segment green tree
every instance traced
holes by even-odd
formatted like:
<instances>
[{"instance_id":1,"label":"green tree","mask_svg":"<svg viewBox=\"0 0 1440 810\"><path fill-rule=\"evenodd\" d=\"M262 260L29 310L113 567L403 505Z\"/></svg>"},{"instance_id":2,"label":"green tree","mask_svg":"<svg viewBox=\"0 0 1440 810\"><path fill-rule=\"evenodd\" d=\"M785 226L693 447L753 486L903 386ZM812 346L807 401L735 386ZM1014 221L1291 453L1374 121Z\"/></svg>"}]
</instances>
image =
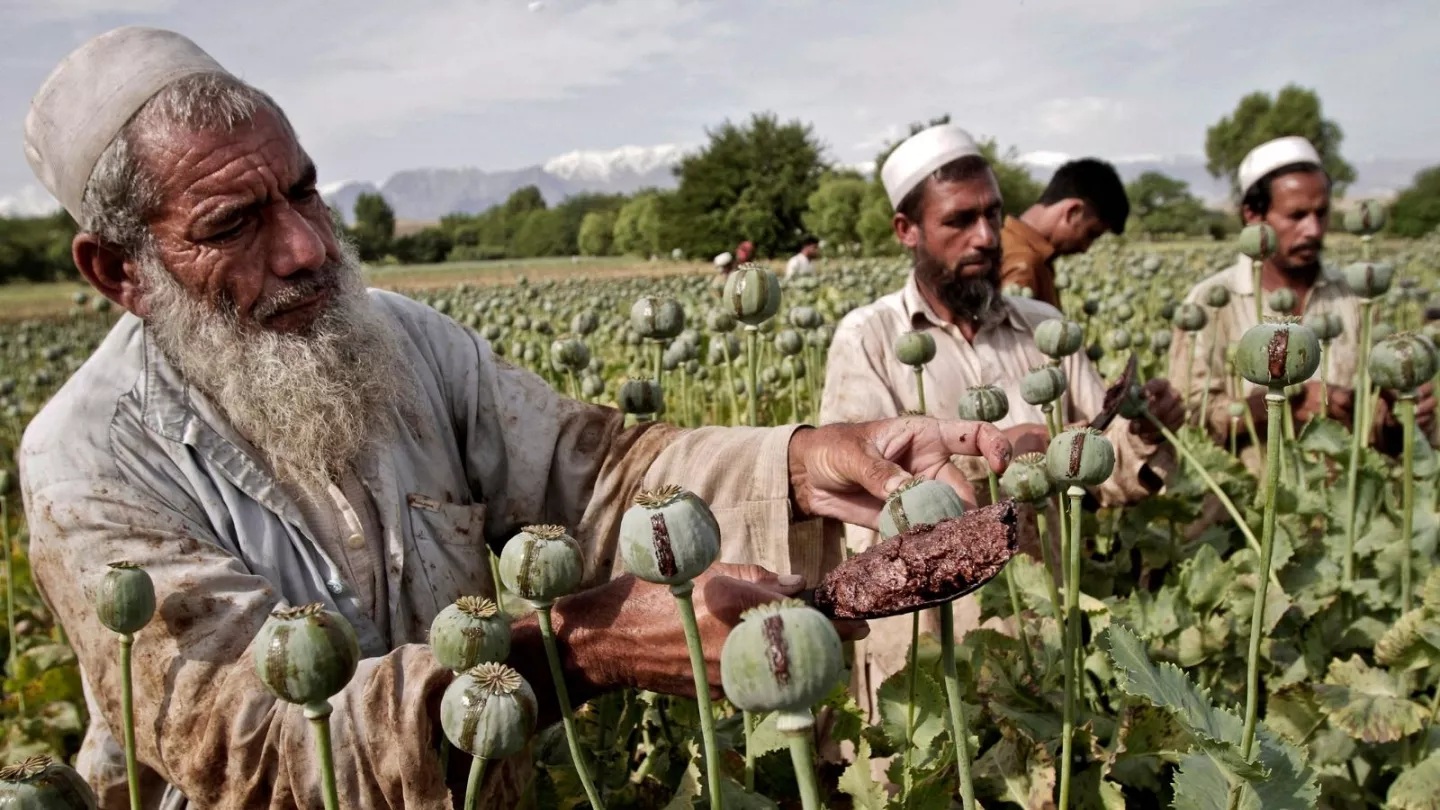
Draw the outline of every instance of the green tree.
<instances>
[{"instance_id":1,"label":"green tree","mask_svg":"<svg viewBox=\"0 0 1440 810\"><path fill-rule=\"evenodd\" d=\"M415 233L397 238L393 243L393 253L400 262L410 264L424 264L444 261L454 246L446 232L438 227L427 227Z\"/></svg>"},{"instance_id":2,"label":"green tree","mask_svg":"<svg viewBox=\"0 0 1440 810\"><path fill-rule=\"evenodd\" d=\"M0 283L20 280L31 281L44 281L78 279L78 275L71 257L71 246L77 226L67 213L62 210L47 216L28 218L0 218Z\"/></svg>"},{"instance_id":3,"label":"green tree","mask_svg":"<svg viewBox=\"0 0 1440 810\"><path fill-rule=\"evenodd\" d=\"M815 192L811 194L807 202L808 209L802 218L808 230L827 243L848 246L861 241L859 229L861 216L869 187L869 182L856 171L829 172L824 176Z\"/></svg>"},{"instance_id":4,"label":"green tree","mask_svg":"<svg viewBox=\"0 0 1440 810\"><path fill-rule=\"evenodd\" d=\"M617 253L646 257L661 253L660 201L664 195L655 191L642 191L633 197L619 209L614 226L613 248Z\"/></svg>"},{"instance_id":5,"label":"green tree","mask_svg":"<svg viewBox=\"0 0 1440 810\"><path fill-rule=\"evenodd\" d=\"M1420 237L1430 234L1440 227L1440 164L1417 173L1411 186L1400 193L1392 204L1389 214L1389 230L1397 235L1409 237Z\"/></svg>"},{"instance_id":6,"label":"green tree","mask_svg":"<svg viewBox=\"0 0 1440 810\"><path fill-rule=\"evenodd\" d=\"M1237 201L1240 193L1236 172L1245 155L1256 146L1273 139L1286 136L1302 136L1315 146L1338 195L1355 179L1355 170L1339 153L1344 134L1338 124L1323 117L1320 99L1313 90L1290 84L1281 89L1273 98L1261 90L1242 97L1230 116L1223 118L1207 130L1205 146L1208 170L1213 177L1228 179Z\"/></svg>"},{"instance_id":7,"label":"green tree","mask_svg":"<svg viewBox=\"0 0 1440 810\"><path fill-rule=\"evenodd\" d=\"M1044 186L1031 175L1027 167L1018 160L1019 152L1013 145L1002 153L995 138L987 138L979 142L982 154L990 165L1002 197L1004 213L1019 216L1037 202L1044 190Z\"/></svg>"},{"instance_id":8,"label":"green tree","mask_svg":"<svg viewBox=\"0 0 1440 810\"><path fill-rule=\"evenodd\" d=\"M746 124L725 123L710 132L708 144L697 153L685 157L675 171L680 183L673 193L660 199L661 242L662 253L678 246L689 255L713 255L732 248L741 238L754 242L758 256L773 256L792 249L803 229L803 217L809 196L816 190L826 165L820 144L810 126L794 120L783 124L774 114L755 114Z\"/></svg>"},{"instance_id":9,"label":"green tree","mask_svg":"<svg viewBox=\"0 0 1440 810\"><path fill-rule=\"evenodd\" d=\"M557 211L537 208L523 215L509 248L509 255L518 258L569 255L567 236L564 221Z\"/></svg>"},{"instance_id":10,"label":"green tree","mask_svg":"<svg viewBox=\"0 0 1440 810\"><path fill-rule=\"evenodd\" d=\"M357 199L354 207L355 225L351 232L354 238L361 258L367 261L373 261L381 258L390 252L395 228L395 218L393 210L385 199L379 193L363 193Z\"/></svg>"},{"instance_id":11,"label":"green tree","mask_svg":"<svg viewBox=\"0 0 1440 810\"><path fill-rule=\"evenodd\" d=\"M609 210L598 210L586 214L579 229L578 241L579 253L589 256L605 256L612 252L617 213Z\"/></svg>"},{"instance_id":12,"label":"green tree","mask_svg":"<svg viewBox=\"0 0 1440 810\"><path fill-rule=\"evenodd\" d=\"M1197 235L1203 233L1208 226L1204 204L1191 193L1187 183L1155 171L1147 171L1126 187L1132 207L1132 220L1142 233L1158 235L1181 234Z\"/></svg>"},{"instance_id":13,"label":"green tree","mask_svg":"<svg viewBox=\"0 0 1440 810\"><path fill-rule=\"evenodd\" d=\"M546 210L548 206L539 188L534 185L527 185L512 192L504 205L505 213L510 216L518 217L539 210Z\"/></svg>"},{"instance_id":14,"label":"green tree","mask_svg":"<svg viewBox=\"0 0 1440 810\"><path fill-rule=\"evenodd\" d=\"M572 196L557 205L552 209L560 220L565 234L565 247L558 255L574 255L583 252L580 243L580 235L585 218L591 213L600 212L616 213L626 201L625 196L587 193Z\"/></svg>"}]
</instances>

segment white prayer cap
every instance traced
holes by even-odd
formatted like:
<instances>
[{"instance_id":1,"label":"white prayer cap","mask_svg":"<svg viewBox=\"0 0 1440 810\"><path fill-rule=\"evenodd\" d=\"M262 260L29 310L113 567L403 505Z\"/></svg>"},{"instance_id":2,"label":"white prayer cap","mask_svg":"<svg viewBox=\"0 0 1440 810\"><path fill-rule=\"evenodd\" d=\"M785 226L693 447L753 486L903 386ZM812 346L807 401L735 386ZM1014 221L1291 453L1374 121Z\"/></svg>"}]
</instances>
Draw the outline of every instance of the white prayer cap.
<instances>
[{"instance_id":1,"label":"white prayer cap","mask_svg":"<svg viewBox=\"0 0 1440 810\"><path fill-rule=\"evenodd\" d=\"M190 40L174 32L128 25L93 38L72 52L52 71L33 98L25 123L25 154L34 174L77 221L83 194L97 160L129 120L148 100L173 81L198 73L227 73L216 61Z\"/></svg>"},{"instance_id":2,"label":"white prayer cap","mask_svg":"<svg viewBox=\"0 0 1440 810\"><path fill-rule=\"evenodd\" d=\"M1286 136L1269 141L1252 149L1243 159L1238 169L1238 180L1242 197L1252 186L1268 173L1280 168L1297 164L1308 164L1321 165L1321 158L1312 144L1301 136Z\"/></svg>"},{"instance_id":3,"label":"white prayer cap","mask_svg":"<svg viewBox=\"0 0 1440 810\"><path fill-rule=\"evenodd\" d=\"M942 124L921 131L901 143L886 160L881 169L881 178L893 208L898 208L905 196L937 169L961 157L982 155L979 147L967 131L953 124Z\"/></svg>"},{"instance_id":4,"label":"white prayer cap","mask_svg":"<svg viewBox=\"0 0 1440 810\"><path fill-rule=\"evenodd\" d=\"M733 260L733 256L728 252L724 252L714 257L714 264L717 266L724 266L729 264Z\"/></svg>"}]
</instances>

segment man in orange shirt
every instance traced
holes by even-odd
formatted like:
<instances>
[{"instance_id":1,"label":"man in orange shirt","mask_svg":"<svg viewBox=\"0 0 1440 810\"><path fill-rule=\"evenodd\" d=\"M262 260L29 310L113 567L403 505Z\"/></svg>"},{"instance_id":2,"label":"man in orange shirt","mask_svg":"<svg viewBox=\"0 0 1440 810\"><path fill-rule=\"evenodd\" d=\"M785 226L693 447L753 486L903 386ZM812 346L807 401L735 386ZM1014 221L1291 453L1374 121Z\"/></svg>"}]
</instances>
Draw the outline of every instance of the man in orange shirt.
<instances>
[{"instance_id":1,"label":"man in orange shirt","mask_svg":"<svg viewBox=\"0 0 1440 810\"><path fill-rule=\"evenodd\" d=\"M1055 285L1054 258L1083 253L1105 232L1123 234L1130 207L1123 184L1112 165L1096 159L1087 158L1063 164L1055 173L1039 200L1018 218L1007 216L1002 229L1002 287L1029 288L1034 298L1061 309L1060 297Z\"/></svg>"}]
</instances>

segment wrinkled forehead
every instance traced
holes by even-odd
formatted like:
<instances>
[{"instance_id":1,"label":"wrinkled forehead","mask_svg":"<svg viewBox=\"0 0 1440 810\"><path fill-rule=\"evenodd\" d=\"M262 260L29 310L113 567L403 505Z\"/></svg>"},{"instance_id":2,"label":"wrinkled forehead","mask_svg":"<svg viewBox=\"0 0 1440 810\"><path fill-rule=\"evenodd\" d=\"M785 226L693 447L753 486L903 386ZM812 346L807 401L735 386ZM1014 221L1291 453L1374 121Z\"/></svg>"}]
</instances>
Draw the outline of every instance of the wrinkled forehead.
<instances>
[{"instance_id":1,"label":"wrinkled forehead","mask_svg":"<svg viewBox=\"0 0 1440 810\"><path fill-rule=\"evenodd\" d=\"M214 197L245 197L258 200L284 193L297 184L314 181L314 166L292 129L277 112L261 108L249 119L229 128L194 128L172 125L155 128L144 133L138 145L139 155L150 167L159 197L158 214L193 209Z\"/></svg>"},{"instance_id":2,"label":"wrinkled forehead","mask_svg":"<svg viewBox=\"0 0 1440 810\"><path fill-rule=\"evenodd\" d=\"M993 172L987 170L972 176L955 180L928 178L925 185L924 211L928 217L941 222L966 213L980 213L1000 203L1000 193Z\"/></svg>"}]
</instances>

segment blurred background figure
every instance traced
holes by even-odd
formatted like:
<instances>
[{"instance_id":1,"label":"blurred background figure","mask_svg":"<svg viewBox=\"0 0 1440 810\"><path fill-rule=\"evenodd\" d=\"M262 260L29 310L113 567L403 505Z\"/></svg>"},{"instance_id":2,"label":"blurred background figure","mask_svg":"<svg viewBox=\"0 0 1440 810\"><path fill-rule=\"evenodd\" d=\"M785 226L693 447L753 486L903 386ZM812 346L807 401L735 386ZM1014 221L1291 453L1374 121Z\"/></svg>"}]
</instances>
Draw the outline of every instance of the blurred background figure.
<instances>
[{"instance_id":1,"label":"blurred background figure","mask_svg":"<svg viewBox=\"0 0 1440 810\"><path fill-rule=\"evenodd\" d=\"M786 266L784 277L787 281L798 275L807 275L813 273L812 260L819 254L819 239L812 235L806 235L802 240L799 252L790 258Z\"/></svg>"}]
</instances>

